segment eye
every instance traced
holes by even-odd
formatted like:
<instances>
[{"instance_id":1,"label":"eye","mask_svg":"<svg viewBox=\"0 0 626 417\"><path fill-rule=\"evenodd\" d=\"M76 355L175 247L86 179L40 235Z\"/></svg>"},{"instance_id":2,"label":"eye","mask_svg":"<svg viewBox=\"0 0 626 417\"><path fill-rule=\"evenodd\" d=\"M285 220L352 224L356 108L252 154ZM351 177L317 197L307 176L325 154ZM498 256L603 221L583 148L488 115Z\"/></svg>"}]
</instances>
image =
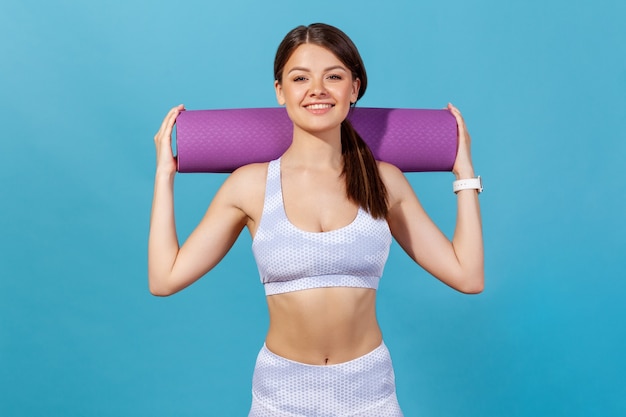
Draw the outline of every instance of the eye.
<instances>
[{"instance_id":1,"label":"eye","mask_svg":"<svg viewBox=\"0 0 626 417\"><path fill-rule=\"evenodd\" d=\"M306 77L302 76L295 76L293 79L294 82L298 82L305 81L306 79Z\"/></svg>"},{"instance_id":2,"label":"eye","mask_svg":"<svg viewBox=\"0 0 626 417\"><path fill-rule=\"evenodd\" d=\"M330 74L328 77L328 79L335 80L341 80L344 78L341 75L337 74Z\"/></svg>"}]
</instances>

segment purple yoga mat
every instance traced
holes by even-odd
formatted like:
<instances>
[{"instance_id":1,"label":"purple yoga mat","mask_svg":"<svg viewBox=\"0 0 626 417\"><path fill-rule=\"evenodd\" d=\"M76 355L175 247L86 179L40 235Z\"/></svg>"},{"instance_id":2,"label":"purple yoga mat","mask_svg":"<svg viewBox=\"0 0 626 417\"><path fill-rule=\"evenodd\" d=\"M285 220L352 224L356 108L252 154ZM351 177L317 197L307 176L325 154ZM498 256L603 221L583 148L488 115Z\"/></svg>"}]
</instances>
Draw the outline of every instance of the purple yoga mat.
<instances>
[{"instance_id":1,"label":"purple yoga mat","mask_svg":"<svg viewBox=\"0 0 626 417\"><path fill-rule=\"evenodd\" d=\"M292 124L284 108L271 108L232 109L224 110L188 110L180 113L176 122L176 145L179 172L230 172L243 165L255 162L265 162L278 158L290 145L292 137ZM370 147L376 159L392 163L405 172L450 171L455 161L457 146L457 127L455 119L448 110L400 109L382 108L353 108L348 117L357 131Z\"/></svg>"}]
</instances>

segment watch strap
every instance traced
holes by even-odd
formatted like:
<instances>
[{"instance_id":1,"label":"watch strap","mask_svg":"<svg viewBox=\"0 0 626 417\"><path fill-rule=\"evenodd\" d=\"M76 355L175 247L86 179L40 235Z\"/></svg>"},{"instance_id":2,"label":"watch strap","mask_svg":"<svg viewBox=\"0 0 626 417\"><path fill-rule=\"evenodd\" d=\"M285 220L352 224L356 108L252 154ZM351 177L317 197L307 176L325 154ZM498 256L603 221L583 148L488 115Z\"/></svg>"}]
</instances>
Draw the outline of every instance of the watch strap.
<instances>
[{"instance_id":1,"label":"watch strap","mask_svg":"<svg viewBox=\"0 0 626 417\"><path fill-rule=\"evenodd\" d=\"M476 189L480 194L483 190L482 181L480 176L474 178L464 179L453 181L453 192L456 193L462 190L469 189Z\"/></svg>"}]
</instances>

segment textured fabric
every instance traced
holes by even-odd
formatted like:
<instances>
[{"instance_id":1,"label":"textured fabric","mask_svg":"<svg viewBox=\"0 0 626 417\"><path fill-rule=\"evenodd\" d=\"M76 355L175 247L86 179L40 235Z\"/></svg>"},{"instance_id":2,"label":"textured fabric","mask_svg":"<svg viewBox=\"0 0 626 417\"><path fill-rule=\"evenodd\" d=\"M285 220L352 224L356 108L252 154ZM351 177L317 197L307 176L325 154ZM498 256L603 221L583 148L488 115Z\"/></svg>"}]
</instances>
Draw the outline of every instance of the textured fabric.
<instances>
[{"instance_id":1,"label":"textured fabric","mask_svg":"<svg viewBox=\"0 0 626 417\"><path fill-rule=\"evenodd\" d=\"M295 227L286 216L283 201L280 167L280 159L269 162L264 205L261 219L252 244L252 248L266 294L270 295L313 288L328 287L360 287L377 289L389 252L391 241L391 234L386 219L374 219L364 210L359 208L356 218L348 225L339 229L326 232L307 232Z\"/></svg>"},{"instance_id":2,"label":"textured fabric","mask_svg":"<svg viewBox=\"0 0 626 417\"><path fill-rule=\"evenodd\" d=\"M294 417L298 416L317 417L403 417L403 414L396 399L395 380L391 358L385 345L381 344L377 349L361 357L344 363L333 365L308 365L289 360L272 353L264 346L259 353L253 378L252 403L249 417Z\"/></svg>"}]
</instances>

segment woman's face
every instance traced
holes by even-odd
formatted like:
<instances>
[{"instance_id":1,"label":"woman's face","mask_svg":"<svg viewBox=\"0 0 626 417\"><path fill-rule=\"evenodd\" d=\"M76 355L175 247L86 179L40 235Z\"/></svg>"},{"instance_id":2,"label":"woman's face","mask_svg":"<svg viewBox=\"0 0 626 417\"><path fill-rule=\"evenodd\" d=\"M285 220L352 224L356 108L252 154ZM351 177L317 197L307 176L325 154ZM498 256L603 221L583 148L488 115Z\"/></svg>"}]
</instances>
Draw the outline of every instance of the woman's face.
<instances>
[{"instance_id":1,"label":"woman's face","mask_svg":"<svg viewBox=\"0 0 626 417\"><path fill-rule=\"evenodd\" d=\"M286 63L283 71L282 80L275 82L276 95L279 105L285 105L289 116L296 126L312 133L318 133L328 131L339 127L341 123L347 116L351 103L357 101L360 84L360 80L352 78L351 71L329 50L320 46L312 44L301 44L292 54Z\"/></svg>"}]
</instances>

